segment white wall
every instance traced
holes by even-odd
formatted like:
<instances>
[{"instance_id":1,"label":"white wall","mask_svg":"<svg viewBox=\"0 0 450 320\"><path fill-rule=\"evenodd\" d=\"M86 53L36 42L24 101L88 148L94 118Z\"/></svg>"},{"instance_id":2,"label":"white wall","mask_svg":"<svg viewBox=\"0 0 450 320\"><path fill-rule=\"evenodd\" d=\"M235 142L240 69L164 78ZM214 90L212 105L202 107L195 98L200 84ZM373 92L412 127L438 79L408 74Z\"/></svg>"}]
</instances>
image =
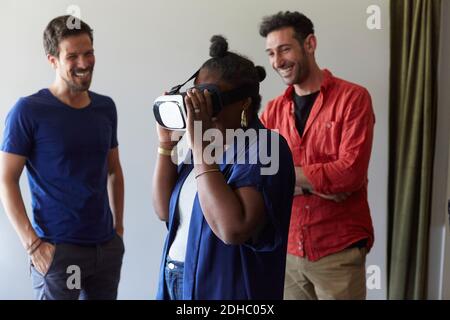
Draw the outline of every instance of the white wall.
<instances>
[{"instance_id":1,"label":"white wall","mask_svg":"<svg viewBox=\"0 0 450 320\"><path fill-rule=\"evenodd\" d=\"M230 48L246 55L267 68L268 76L262 87L264 102L281 93L285 86L270 68L264 49L264 40L257 34L261 17L283 10L296 10L304 12L315 24L319 43L317 57L321 66L329 68L335 75L366 86L372 95L377 120L374 144L369 176L369 199L376 232L375 246L368 258L368 264L381 267L381 289L368 291L369 299L383 299L386 295L386 223L389 40L388 0L243 0L239 1L187 0L183 1L105 0L69 0L1 0L0 5L0 37L2 44L0 67L2 71L0 79L0 127L2 131L6 114L18 97L28 95L50 84L54 75L47 63L42 48L42 31L52 18L65 13L68 6L74 3L81 8L82 18L88 22L95 31L95 44L97 63L92 90L112 96L117 104L119 116L119 140L126 185L125 240L127 249L124 262L119 299L152 299L155 293L161 252L166 229L154 215L151 204L151 179L156 151L156 140L151 105L153 99L165 90L187 78L208 58L209 38L214 34L224 34L229 40ZM27 269L27 257L1 208L0 212L0 299L31 299L32 295ZM382 29L370 31L366 26L366 7L374 4L381 7ZM22 178L22 189L28 209L30 200L27 182Z\"/></svg>"}]
</instances>

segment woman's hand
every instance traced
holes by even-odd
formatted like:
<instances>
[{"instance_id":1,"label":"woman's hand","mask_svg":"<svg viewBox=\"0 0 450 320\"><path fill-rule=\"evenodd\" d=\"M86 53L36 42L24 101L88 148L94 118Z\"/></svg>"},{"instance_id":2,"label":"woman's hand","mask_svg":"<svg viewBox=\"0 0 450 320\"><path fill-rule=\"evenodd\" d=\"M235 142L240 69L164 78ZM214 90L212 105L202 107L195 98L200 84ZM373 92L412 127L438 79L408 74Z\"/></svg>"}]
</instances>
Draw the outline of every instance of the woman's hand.
<instances>
[{"instance_id":1,"label":"woman's hand","mask_svg":"<svg viewBox=\"0 0 450 320\"><path fill-rule=\"evenodd\" d=\"M160 147L162 147L168 149L172 148L177 144L179 140L182 136L182 133L180 136L180 132L177 132L169 130L157 124L157 133Z\"/></svg>"},{"instance_id":2,"label":"woman's hand","mask_svg":"<svg viewBox=\"0 0 450 320\"><path fill-rule=\"evenodd\" d=\"M203 133L207 130L212 127L212 102L211 95L206 89L202 92L195 88L194 89L188 90L185 99L187 110L187 124L188 142L194 153L198 152L202 152L204 146L203 137Z\"/></svg>"}]
</instances>

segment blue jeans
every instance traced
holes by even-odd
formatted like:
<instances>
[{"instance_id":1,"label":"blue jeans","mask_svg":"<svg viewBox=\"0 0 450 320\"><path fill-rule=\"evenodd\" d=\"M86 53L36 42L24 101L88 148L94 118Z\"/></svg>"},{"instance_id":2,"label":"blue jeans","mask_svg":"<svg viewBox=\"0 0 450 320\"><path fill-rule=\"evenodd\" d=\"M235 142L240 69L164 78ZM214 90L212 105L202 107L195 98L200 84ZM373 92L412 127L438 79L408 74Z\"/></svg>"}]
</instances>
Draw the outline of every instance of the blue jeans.
<instances>
[{"instance_id":1,"label":"blue jeans","mask_svg":"<svg viewBox=\"0 0 450 320\"><path fill-rule=\"evenodd\" d=\"M183 285L184 263L182 262L172 260L168 257L167 257L165 269L165 281L169 296L171 300L183 300Z\"/></svg>"},{"instance_id":2,"label":"blue jeans","mask_svg":"<svg viewBox=\"0 0 450 320\"><path fill-rule=\"evenodd\" d=\"M113 239L105 243L94 246L83 246L68 244L56 244L53 259L49 268L46 274L41 274L31 264L31 273L34 292L36 300L115 300L117 297L117 291L120 278L120 274L124 252L124 243L120 236L116 235Z\"/></svg>"}]
</instances>

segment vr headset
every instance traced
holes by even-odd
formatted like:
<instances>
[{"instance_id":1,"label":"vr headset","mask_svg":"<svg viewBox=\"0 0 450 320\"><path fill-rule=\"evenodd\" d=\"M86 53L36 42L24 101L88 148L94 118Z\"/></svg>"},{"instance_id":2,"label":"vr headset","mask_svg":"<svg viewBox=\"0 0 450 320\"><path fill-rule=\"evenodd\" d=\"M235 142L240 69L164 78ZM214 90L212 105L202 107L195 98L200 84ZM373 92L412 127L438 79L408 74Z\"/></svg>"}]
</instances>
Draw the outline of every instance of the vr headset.
<instances>
[{"instance_id":1,"label":"vr headset","mask_svg":"<svg viewBox=\"0 0 450 320\"><path fill-rule=\"evenodd\" d=\"M159 125L170 130L177 130L181 131L186 130L187 118L187 111L184 99L186 95L186 92L180 92L180 90L185 84L198 76L200 69L196 73L185 82L172 88L168 94L157 98L154 102L153 107L154 116ZM206 89L210 92L211 96L213 111L213 117L217 115L225 106L249 97L259 94L259 83L255 83L238 87L229 91L221 92L217 86L212 84L204 84L193 87L203 91Z\"/></svg>"}]
</instances>

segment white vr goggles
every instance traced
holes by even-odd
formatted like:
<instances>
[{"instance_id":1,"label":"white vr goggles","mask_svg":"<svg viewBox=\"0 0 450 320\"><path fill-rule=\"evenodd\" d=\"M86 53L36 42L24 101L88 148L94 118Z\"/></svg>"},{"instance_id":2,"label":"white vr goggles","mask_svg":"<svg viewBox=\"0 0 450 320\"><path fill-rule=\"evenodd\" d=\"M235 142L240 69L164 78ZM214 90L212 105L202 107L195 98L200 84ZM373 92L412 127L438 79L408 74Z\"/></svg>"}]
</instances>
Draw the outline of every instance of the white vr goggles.
<instances>
[{"instance_id":1,"label":"white vr goggles","mask_svg":"<svg viewBox=\"0 0 450 320\"><path fill-rule=\"evenodd\" d=\"M172 130L186 130L186 125L187 113L184 98L186 96L186 92L180 92L180 89L188 82L198 76L199 72L198 70L195 74L184 83L173 87L167 95L161 96L154 101L153 110L156 121L163 127ZM215 84L203 84L194 87L202 91L206 89L211 93L213 108L213 116L216 116L224 107L228 105L246 98L254 96L259 94L259 83L252 84L247 84L228 91L222 92Z\"/></svg>"}]
</instances>

